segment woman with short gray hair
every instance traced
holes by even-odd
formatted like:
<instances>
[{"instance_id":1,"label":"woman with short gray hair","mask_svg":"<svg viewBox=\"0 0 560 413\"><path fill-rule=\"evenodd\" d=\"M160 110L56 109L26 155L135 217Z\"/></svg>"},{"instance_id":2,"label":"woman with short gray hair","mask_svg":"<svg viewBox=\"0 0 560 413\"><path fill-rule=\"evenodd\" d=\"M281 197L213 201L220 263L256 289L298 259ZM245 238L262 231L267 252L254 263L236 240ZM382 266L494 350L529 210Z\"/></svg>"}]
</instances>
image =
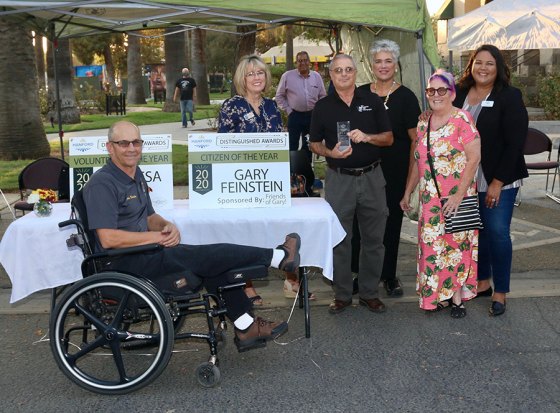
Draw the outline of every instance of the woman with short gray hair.
<instances>
[{"instance_id":1,"label":"woman with short gray hair","mask_svg":"<svg viewBox=\"0 0 560 413\"><path fill-rule=\"evenodd\" d=\"M386 188L387 205L389 209L389 214L386 225L384 237L385 254L381 279L388 296L392 297L401 296L403 292L401 282L396 276L398 252L403 213L399 203L404 193L409 166L411 143L416 140L416 127L420 110L417 98L412 91L398 82L395 78L398 71L400 52L400 48L396 42L386 39L381 39L374 42L370 50L372 69L375 80L370 84L363 85L359 88L378 94L382 100L390 118L394 138L394 142L392 146L381 148L381 166L387 183ZM359 245L359 241L353 240L353 246Z\"/></svg>"}]
</instances>

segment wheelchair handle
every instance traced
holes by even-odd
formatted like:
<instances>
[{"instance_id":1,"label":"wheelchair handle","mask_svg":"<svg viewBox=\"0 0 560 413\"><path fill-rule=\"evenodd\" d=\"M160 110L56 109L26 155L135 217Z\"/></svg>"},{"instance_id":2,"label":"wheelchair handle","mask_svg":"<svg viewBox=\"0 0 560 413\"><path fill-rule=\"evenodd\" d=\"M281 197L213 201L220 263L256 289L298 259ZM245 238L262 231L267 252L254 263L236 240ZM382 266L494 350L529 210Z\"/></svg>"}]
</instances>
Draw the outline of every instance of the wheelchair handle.
<instances>
[{"instance_id":1,"label":"wheelchair handle","mask_svg":"<svg viewBox=\"0 0 560 413\"><path fill-rule=\"evenodd\" d=\"M72 225L81 226L81 221L74 219L69 219L71 220L66 220L58 223L59 228L63 228L67 226Z\"/></svg>"}]
</instances>

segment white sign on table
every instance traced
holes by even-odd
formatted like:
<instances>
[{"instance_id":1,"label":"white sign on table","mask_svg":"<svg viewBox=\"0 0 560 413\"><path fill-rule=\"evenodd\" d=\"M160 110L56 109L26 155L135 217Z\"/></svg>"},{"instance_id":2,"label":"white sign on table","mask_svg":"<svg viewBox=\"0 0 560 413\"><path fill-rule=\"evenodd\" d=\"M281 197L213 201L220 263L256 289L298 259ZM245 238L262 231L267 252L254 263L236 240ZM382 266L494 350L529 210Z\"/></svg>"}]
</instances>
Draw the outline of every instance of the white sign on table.
<instances>
[{"instance_id":1,"label":"white sign on table","mask_svg":"<svg viewBox=\"0 0 560 413\"><path fill-rule=\"evenodd\" d=\"M274 133L197 133L188 135L189 157L189 206L194 209L217 208L285 207L291 206L289 148L288 134L283 132Z\"/></svg>"},{"instance_id":2,"label":"white sign on table","mask_svg":"<svg viewBox=\"0 0 560 413\"><path fill-rule=\"evenodd\" d=\"M140 167L150 189L150 196L155 210L172 208L173 200L172 140L170 135L142 135L143 142L142 157L140 163ZM82 189L93 173L105 165L109 157L106 146L107 136L98 136L96 137L79 137L71 138L69 148L70 182L70 197L73 193Z\"/></svg>"}]
</instances>

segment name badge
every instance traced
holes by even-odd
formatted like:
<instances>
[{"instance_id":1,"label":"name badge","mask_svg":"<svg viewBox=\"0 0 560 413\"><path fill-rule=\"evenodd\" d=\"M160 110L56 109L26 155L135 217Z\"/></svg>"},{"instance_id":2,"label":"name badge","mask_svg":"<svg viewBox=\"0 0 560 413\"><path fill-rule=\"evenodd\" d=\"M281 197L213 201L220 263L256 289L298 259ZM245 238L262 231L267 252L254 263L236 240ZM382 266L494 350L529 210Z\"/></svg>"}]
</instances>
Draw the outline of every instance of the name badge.
<instances>
[{"instance_id":1,"label":"name badge","mask_svg":"<svg viewBox=\"0 0 560 413\"><path fill-rule=\"evenodd\" d=\"M250 112L248 113L243 116L245 120L249 120L255 117L254 113L252 112Z\"/></svg>"},{"instance_id":2,"label":"name badge","mask_svg":"<svg viewBox=\"0 0 560 413\"><path fill-rule=\"evenodd\" d=\"M494 101L491 101L485 100L481 102L481 106L484 107L493 107L494 103Z\"/></svg>"}]
</instances>

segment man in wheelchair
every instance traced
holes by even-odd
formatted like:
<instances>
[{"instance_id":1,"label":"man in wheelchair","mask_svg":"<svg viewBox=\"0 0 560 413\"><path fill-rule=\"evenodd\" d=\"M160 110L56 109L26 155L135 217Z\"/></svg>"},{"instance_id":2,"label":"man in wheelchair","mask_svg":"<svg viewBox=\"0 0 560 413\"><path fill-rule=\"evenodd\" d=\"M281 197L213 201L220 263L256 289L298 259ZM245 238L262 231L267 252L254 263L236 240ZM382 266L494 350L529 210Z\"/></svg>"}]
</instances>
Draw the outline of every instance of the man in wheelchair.
<instances>
[{"instance_id":1,"label":"man in wheelchair","mask_svg":"<svg viewBox=\"0 0 560 413\"><path fill-rule=\"evenodd\" d=\"M176 226L159 215L153 209L147 184L138 165L142 152L142 142L139 129L135 124L120 120L109 129L107 148L111 158L105 166L93 174L82 193L87 213L89 230L94 231L97 251L116 248L123 248L151 244L158 244L164 247L157 250L138 254L119 256L106 264L106 269L136 273L152 280L159 286L165 284L164 288L180 293L189 290L194 291L203 285L209 293L216 294L218 289L232 282L223 274L229 270L254 265L271 266L289 272L295 272L300 262L299 248L301 243L299 235L294 233L287 235L284 243L273 250L232 244L194 245L180 244L180 235ZM227 317L235 324L236 344L240 352L263 346L263 342L274 339L288 330L287 322L273 322L253 315L251 302L241 288L225 290L222 295L227 309Z\"/></svg>"}]
</instances>

